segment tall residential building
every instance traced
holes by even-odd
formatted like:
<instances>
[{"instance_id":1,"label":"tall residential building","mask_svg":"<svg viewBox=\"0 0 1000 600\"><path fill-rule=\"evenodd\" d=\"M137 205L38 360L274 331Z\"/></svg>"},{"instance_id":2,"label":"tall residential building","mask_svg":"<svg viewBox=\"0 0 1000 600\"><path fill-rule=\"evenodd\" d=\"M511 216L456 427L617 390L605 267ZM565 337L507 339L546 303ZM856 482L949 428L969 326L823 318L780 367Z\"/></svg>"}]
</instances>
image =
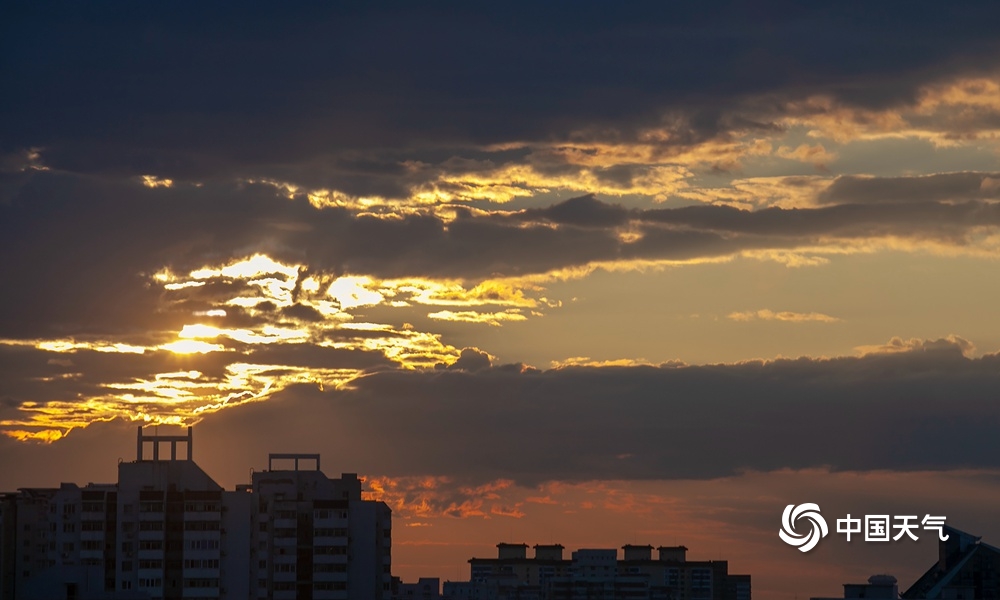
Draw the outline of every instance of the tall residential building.
<instances>
[{"instance_id":1,"label":"tall residential building","mask_svg":"<svg viewBox=\"0 0 1000 600\"><path fill-rule=\"evenodd\" d=\"M563 545L535 545L533 558L527 556L528 544L500 543L496 558L470 558L471 575L469 582L445 582L443 597L453 600L531 599L536 600L617 600L621 599L652 600L751 600L751 576L729 574L727 561L688 561L684 546L658 547L653 558L653 546L625 545L620 559L617 549L580 549L573 552L571 559L563 559Z\"/></svg>"},{"instance_id":2,"label":"tall residential building","mask_svg":"<svg viewBox=\"0 0 1000 600\"><path fill-rule=\"evenodd\" d=\"M252 473L253 517L252 547L255 553L255 586L257 598L330 600L354 598L391 599L391 512L386 503L362 500L362 484L355 473L344 474L340 479L329 479L320 470L320 456L305 454L271 454L268 471ZM276 463L290 463L292 468L274 468ZM313 463L313 469L301 468L303 463Z\"/></svg>"},{"instance_id":3,"label":"tall residential building","mask_svg":"<svg viewBox=\"0 0 1000 600\"><path fill-rule=\"evenodd\" d=\"M271 455L267 471L254 473L252 483L226 491L193 462L193 431L177 436L146 435L139 427L136 461L119 463L117 484L61 485L57 488L26 488L0 495L0 600L134 600L286 598L313 599L390 598L390 509L382 502L362 500L361 482L354 473L330 480L319 469L319 455ZM293 461L294 469L273 470L274 462L289 458ZM315 469L299 470L299 459L314 459Z\"/></svg>"}]
</instances>

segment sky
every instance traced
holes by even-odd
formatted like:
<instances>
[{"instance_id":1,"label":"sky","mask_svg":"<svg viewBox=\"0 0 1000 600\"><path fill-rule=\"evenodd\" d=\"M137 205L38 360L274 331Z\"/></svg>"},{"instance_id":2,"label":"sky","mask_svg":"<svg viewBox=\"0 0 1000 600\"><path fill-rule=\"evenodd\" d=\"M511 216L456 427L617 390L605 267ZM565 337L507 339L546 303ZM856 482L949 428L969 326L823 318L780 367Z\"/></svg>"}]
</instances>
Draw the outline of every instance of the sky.
<instances>
[{"instance_id":1,"label":"sky","mask_svg":"<svg viewBox=\"0 0 1000 600\"><path fill-rule=\"evenodd\" d=\"M831 538L806 555L782 543L777 534L784 506L816 501L826 514L944 514L950 524L998 544L1000 487L1000 276L1000 7L993 3L534 3L217 5L181 2L11 3L0 9L0 468L0 489L113 480L118 457L131 460L136 426L196 425L198 463L226 487L245 482L270 452L321 452L327 473L359 472L371 493L393 506L395 575L467 579L469 558L494 556L496 542L562 543L569 548L685 544L692 559L729 559L732 572L752 573L755 597L784 599L837 594L841 584L889 571L906 587L937 559L934 541L867 544Z\"/></svg>"}]
</instances>

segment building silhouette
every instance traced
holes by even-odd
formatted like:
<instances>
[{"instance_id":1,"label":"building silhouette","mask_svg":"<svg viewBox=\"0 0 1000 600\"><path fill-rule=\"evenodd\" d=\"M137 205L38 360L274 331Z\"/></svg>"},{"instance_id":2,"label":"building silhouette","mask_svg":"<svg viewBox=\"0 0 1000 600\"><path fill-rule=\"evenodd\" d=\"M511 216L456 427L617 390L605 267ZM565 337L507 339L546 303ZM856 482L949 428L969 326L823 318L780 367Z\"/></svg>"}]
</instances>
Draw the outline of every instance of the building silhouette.
<instances>
[{"instance_id":1,"label":"building silhouette","mask_svg":"<svg viewBox=\"0 0 1000 600\"><path fill-rule=\"evenodd\" d=\"M859 598L901 598L905 600L1000 600L1000 549L981 542L981 538L946 525L943 530L949 539L938 542L938 560L903 593L899 593L896 578L889 575L873 575L866 584L844 584L844 599ZM837 600L826 598L814 598L811 600Z\"/></svg>"},{"instance_id":2,"label":"building silhouette","mask_svg":"<svg viewBox=\"0 0 1000 600\"><path fill-rule=\"evenodd\" d=\"M399 578L393 577L393 600L440 600L442 597L440 593L441 587L440 579L436 577L420 577L416 583L408 583L402 582Z\"/></svg>"},{"instance_id":3,"label":"building silhouette","mask_svg":"<svg viewBox=\"0 0 1000 600\"><path fill-rule=\"evenodd\" d=\"M683 546L658 547L653 557L654 546L624 545L621 559L616 549L580 549L573 552L570 559L563 558L564 547L559 544L534 546L534 557L527 557L527 544L499 543L497 558L470 558L470 580L466 582L445 582L443 596L450 600L655 600L751 600L751 576L729 574L727 561L689 561L686 556L687 548Z\"/></svg>"},{"instance_id":4,"label":"building silhouette","mask_svg":"<svg viewBox=\"0 0 1000 600\"><path fill-rule=\"evenodd\" d=\"M225 491L193 461L193 430L178 436L148 436L138 427L136 461L120 463L116 484L62 484L57 488L26 488L0 495L0 600L135 600L201 598L332 600L354 598L389 599L391 594L391 511L383 502L362 499L362 484L355 473L331 480L320 471L318 455L270 454L267 471L253 473L251 483ZM304 462L313 464L311 469L300 468Z\"/></svg>"},{"instance_id":5,"label":"building silhouette","mask_svg":"<svg viewBox=\"0 0 1000 600\"><path fill-rule=\"evenodd\" d=\"M319 455L271 454L268 471L252 473L254 527L251 547L256 550L256 597L292 600L306 598L389 598L391 594L391 512L386 503L362 500L362 484L355 473L344 474L339 480L328 479L321 471ZM275 461L293 462L293 469L274 469ZM299 469L303 461L314 463L314 469Z\"/></svg>"},{"instance_id":6,"label":"building silhouette","mask_svg":"<svg viewBox=\"0 0 1000 600\"><path fill-rule=\"evenodd\" d=\"M1000 549L981 542L981 538L948 526L944 526L944 531L948 536L948 540L938 542L939 555L937 562L907 590L900 596L905 599L996 599L1000 598Z\"/></svg>"},{"instance_id":7,"label":"building silhouette","mask_svg":"<svg viewBox=\"0 0 1000 600\"><path fill-rule=\"evenodd\" d=\"M880 599L888 599L897 600L900 598L897 579L891 575L882 574L870 576L867 584L844 584L844 594L843 599L859 598ZM811 600L843 600L837 599L812 598Z\"/></svg>"}]
</instances>

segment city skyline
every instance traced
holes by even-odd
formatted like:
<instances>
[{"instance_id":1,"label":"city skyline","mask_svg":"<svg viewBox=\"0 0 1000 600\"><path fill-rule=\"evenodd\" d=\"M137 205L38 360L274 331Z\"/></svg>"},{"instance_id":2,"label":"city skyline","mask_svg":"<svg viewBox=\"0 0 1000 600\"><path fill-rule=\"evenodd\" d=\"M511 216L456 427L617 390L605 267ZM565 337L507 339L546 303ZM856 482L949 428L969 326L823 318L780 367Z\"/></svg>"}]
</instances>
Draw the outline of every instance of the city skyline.
<instances>
[{"instance_id":1,"label":"city skyline","mask_svg":"<svg viewBox=\"0 0 1000 600\"><path fill-rule=\"evenodd\" d=\"M503 4L210 6L193 3L8 4L0 9L0 443L0 490L113 479L116 459L131 456L134 427L198 427L201 466L229 490L266 461L265 451L321 454L334 471L357 472L394 511L398 576L453 578L473 549L502 540L603 548L629 543L684 544L701 560L727 557L736 572L754 575L754 594L779 600L836 594L843 583L883 572L913 581L930 543L822 543L803 554L777 537L784 507L816 502L826 514L944 514L950 526L1000 540L1000 402L1000 276L1000 5L972 1L942 6L886 3Z\"/></svg>"}]
</instances>

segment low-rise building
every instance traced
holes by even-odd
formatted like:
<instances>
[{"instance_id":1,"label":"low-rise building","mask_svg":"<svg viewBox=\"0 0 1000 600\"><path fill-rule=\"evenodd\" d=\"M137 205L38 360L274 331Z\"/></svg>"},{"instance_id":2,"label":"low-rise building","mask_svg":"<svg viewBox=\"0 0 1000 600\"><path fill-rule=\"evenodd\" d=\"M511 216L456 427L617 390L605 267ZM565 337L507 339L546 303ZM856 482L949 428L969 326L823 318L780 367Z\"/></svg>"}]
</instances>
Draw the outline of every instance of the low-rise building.
<instances>
[{"instance_id":1,"label":"low-rise building","mask_svg":"<svg viewBox=\"0 0 1000 600\"><path fill-rule=\"evenodd\" d=\"M406 583L395 577L393 579L393 600L441 600L441 583L439 578L420 577L416 583Z\"/></svg>"},{"instance_id":2,"label":"low-rise building","mask_svg":"<svg viewBox=\"0 0 1000 600\"><path fill-rule=\"evenodd\" d=\"M620 559L617 549L580 549L573 552L570 559L563 558L563 545L536 545L534 557L528 558L528 544L500 543L496 558L470 558L470 580L466 582L445 582L443 595L450 600L574 600L578 599L695 600L751 600L750 576L729 574L727 561L688 561L684 546L661 547L625 545Z\"/></svg>"}]
</instances>

